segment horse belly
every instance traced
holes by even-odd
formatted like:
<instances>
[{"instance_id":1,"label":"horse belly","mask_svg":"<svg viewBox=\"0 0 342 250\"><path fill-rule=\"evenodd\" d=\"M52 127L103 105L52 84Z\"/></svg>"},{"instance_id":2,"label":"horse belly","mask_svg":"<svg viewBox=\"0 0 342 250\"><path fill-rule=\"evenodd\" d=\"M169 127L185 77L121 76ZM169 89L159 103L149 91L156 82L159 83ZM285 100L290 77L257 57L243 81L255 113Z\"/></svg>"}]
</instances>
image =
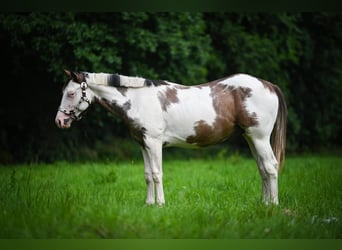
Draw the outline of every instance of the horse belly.
<instances>
[{"instance_id":1,"label":"horse belly","mask_svg":"<svg viewBox=\"0 0 342 250\"><path fill-rule=\"evenodd\" d=\"M164 136L164 141L167 141L168 144L178 146L187 146L188 142L187 143L187 138L195 133L194 127L197 121L205 119L205 114L202 115L197 112L194 114L188 110L184 110L184 107L181 109L174 108L172 111L171 108L166 116L165 122L166 126Z\"/></svg>"},{"instance_id":2,"label":"horse belly","mask_svg":"<svg viewBox=\"0 0 342 250\"><path fill-rule=\"evenodd\" d=\"M190 148L203 147L216 144L224 141L230 137L234 130L234 125L230 122L222 123L222 126L210 126L205 122L201 120L201 121L194 122L186 129L190 132L184 132L186 131L181 129L186 126L182 126L178 129L169 129L165 133L164 141L166 146L173 146Z\"/></svg>"}]
</instances>

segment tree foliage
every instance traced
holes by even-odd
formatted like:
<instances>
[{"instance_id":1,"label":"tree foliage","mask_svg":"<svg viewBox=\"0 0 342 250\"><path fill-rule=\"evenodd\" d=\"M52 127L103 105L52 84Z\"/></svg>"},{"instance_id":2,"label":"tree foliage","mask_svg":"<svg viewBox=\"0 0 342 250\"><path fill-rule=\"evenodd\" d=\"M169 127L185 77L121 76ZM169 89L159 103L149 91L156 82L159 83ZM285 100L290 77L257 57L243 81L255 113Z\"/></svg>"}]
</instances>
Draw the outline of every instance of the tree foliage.
<instances>
[{"instance_id":1,"label":"tree foliage","mask_svg":"<svg viewBox=\"0 0 342 250\"><path fill-rule=\"evenodd\" d=\"M341 65L342 19L340 15L328 13L247 13L127 12L114 13L12 13L0 15L0 28L1 54L5 62L0 113L2 118L0 130L0 162L93 158L97 159L104 149L101 145L105 142L110 143L113 137L127 136L126 130L121 121L99 108L94 106L85 119L68 131L61 131L54 127L53 121L60 98L60 88L65 80L63 69L69 69L96 72L115 72L128 75L136 75L154 79L164 79L185 84L196 84L240 72L248 73L280 85L285 94L289 108L288 135L289 150L313 149L340 146L342 113L339 98L341 94L342 69Z\"/></svg>"}]
</instances>

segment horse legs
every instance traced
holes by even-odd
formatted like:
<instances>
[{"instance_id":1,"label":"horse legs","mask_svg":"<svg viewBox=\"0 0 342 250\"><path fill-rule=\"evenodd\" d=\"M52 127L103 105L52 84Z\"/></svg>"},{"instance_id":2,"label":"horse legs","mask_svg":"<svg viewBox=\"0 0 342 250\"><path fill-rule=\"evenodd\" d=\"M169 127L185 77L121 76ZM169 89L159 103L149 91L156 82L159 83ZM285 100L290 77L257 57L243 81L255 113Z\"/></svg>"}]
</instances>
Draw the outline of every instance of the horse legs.
<instances>
[{"instance_id":1,"label":"horse legs","mask_svg":"<svg viewBox=\"0 0 342 250\"><path fill-rule=\"evenodd\" d=\"M159 140L153 139L145 139L145 146L142 150L144 159L145 169L145 178L147 185L147 191L146 204L150 205L155 203L154 190L155 185L156 197L156 201L158 205L162 205L165 203L163 187L162 178L162 144Z\"/></svg>"},{"instance_id":2,"label":"horse legs","mask_svg":"<svg viewBox=\"0 0 342 250\"><path fill-rule=\"evenodd\" d=\"M274 155L272 148L270 144L269 137L255 138L249 135L244 135L249 145L253 155L257 163L258 167L262 180L262 198L264 203L267 204L271 203L277 205L278 205L278 163Z\"/></svg>"},{"instance_id":3,"label":"horse legs","mask_svg":"<svg viewBox=\"0 0 342 250\"><path fill-rule=\"evenodd\" d=\"M149 157L145 149L143 148L142 147L142 152L144 161L144 165L145 179L147 187L146 202L147 205L153 205L155 202L154 184L152 175L152 171Z\"/></svg>"}]
</instances>

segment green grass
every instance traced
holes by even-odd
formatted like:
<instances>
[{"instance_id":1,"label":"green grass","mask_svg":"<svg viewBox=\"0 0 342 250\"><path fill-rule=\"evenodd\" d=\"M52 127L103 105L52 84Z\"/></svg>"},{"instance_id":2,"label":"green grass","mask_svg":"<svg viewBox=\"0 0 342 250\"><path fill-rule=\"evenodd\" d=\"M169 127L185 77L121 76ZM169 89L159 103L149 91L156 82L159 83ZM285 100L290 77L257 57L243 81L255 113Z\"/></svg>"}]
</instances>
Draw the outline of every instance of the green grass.
<instances>
[{"instance_id":1,"label":"green grass","mask_svg":"<svg viewBox=\"0 0 342 250\"><path fill-rule=\"evenodd\" d=\"M278 207L266 206L261 203L261 183L254 160L236 155L226 158L221 157L211 160L167 160L164 164L164 184L166 203L165 207L145 206L145 185L142 162L118 163L82 163L74 164L63 162L46 165L26 165L7 167L0 167L0 238L342 238L342 232L342 159L334 156L300 156L288 158L279 180L280 203Z\"/></svg>"}]
</instances>

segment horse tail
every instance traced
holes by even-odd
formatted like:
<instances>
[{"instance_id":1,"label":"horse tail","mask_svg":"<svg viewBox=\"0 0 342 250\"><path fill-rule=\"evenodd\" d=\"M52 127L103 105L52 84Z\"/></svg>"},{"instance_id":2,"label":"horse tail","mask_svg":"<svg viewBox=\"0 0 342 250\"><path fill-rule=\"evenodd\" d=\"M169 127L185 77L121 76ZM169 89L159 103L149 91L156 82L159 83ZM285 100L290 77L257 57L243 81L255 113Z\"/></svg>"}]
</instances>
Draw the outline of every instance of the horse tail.
<instances>
[{"instance_id":1,"label":"horse tail","mask_svg":"<svg viewBox=\"0 0 342 250\"><path fill-rule=\"evenodd\" d=\"M274 85L274 89L277 96L279 105L278 106L278 111L276 120L272 133L271 142L273 151L277 160L279 165L278 170L278 172L280 172L282 168L283 164L285 160L286 136L287 111L287 108L284 96L282 92L278 86Z\"/></svg>"}]
</instances>

